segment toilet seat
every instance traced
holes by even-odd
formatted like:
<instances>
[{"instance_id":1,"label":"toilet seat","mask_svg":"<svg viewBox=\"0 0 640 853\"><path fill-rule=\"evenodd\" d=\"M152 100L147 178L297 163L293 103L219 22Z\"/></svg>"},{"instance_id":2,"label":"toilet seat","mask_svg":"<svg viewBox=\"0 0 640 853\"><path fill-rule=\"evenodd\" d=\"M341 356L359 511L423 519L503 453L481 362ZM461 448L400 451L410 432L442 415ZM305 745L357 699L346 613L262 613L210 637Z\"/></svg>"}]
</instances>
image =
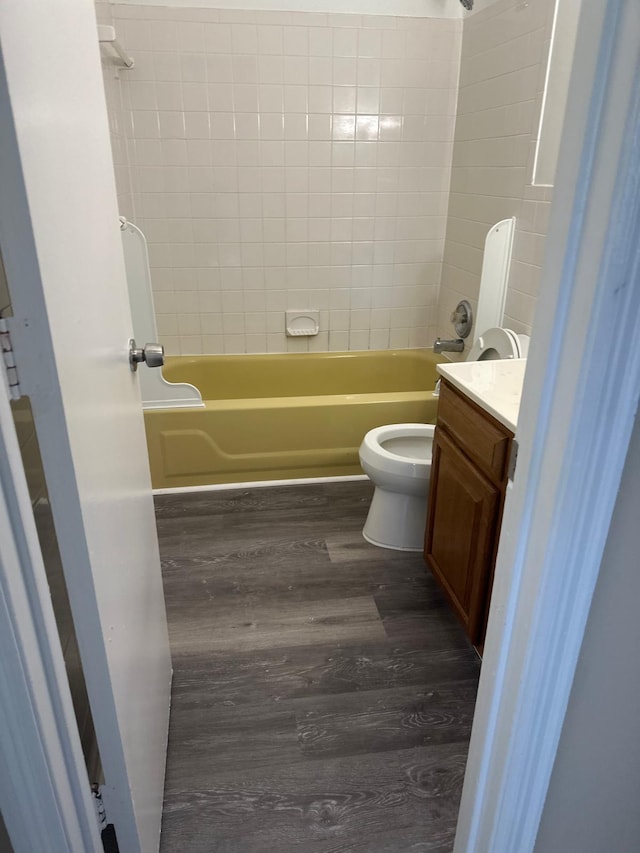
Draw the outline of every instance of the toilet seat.
<instances>
[{"instance_id":1,"label":"toilet seat","mask_svg":"<svg viewBox=\"0 0 640 853\"><path fill-rule=\"evenodd\" d=\"M468 354L467 361L477 361L499 359L512 359L521 357L521 351L518 336L511 330L499 327L494 327L483 332L478 338Z\"/></svg>"},{"instance_id":2,"label":"toilet seat","mask_svg":"<svg viewBox=\"0 0 640 853\"><path fill-rule=\"evenodd\" d=\"M427 476L431 465L432 445L435 426L431 424L411 423L407 424L395 424L374 428L365 435L360 450L361 460L372 465L378 470L391 474L399 473L399 464L403 475L418 478ZM419 445L423 443L424 451Z\"/></svg>"}]
</instances>

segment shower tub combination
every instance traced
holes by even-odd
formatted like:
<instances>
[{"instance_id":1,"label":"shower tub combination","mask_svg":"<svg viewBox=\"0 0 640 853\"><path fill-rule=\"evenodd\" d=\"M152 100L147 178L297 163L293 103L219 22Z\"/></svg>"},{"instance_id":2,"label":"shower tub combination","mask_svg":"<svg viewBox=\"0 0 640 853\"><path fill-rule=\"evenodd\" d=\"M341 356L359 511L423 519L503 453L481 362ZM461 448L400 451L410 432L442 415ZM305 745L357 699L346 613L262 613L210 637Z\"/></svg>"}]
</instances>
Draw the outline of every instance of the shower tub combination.
<instances>
[{"instance_id":1,"label":"shower tub combination","mask_svg":"<svg viewBox=\"0 0 640 853\"><path fill-rule=\"evenodd\" d=\"M178 408L156 408L145 411L145 422L154 489L268 480L353 475L362 474L358 457L359 446L368 430L386 424L411 422L436 423L437 398L433 394L437 378L436 365L442 359L429 350L368 351L364 352L168 357L162 376L171 383L189 383L199 390L204 405Z\"/></svg>"},{"instance_id":2,"label":"shower tub combination","mask_svg":"<svg viewBox=\"0 0 640 853\"><path fill-rule=\"evenodd\" d=\"M185 356L168 358L162 372L144 369L138 372L143 404L153 488L187 487L258 481L362 474L358 456L359 446L368 430L387 424L409 422L435 423L437 400L432 394L437 380L436 364L443 359L429 351L419 349L387 351L217 356ZM122 216L119 221L129 290L134 336L140 342L158 340L146 239L140 229Z\"/></svg>"}]
</instances>

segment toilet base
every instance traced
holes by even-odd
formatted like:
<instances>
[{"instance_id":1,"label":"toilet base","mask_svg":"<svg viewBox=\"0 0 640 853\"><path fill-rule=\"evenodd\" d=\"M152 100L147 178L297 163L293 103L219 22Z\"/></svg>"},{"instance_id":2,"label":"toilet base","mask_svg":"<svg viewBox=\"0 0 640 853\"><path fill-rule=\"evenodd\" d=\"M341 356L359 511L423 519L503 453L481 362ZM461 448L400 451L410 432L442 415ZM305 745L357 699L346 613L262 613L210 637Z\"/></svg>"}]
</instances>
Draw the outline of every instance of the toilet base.
<instances>
[{"instance_id":1,"label":"toilet base","mask_svg":"<svg viewBox=\"0 0 640 853\"><path fill-rule=\"evenodd\" d=\"M375 490L368 516L363 529L363 537L373 545L394 550L423 552L428 495L407 495L385 490L378 486Z\"/></svg>"}]
</instances>

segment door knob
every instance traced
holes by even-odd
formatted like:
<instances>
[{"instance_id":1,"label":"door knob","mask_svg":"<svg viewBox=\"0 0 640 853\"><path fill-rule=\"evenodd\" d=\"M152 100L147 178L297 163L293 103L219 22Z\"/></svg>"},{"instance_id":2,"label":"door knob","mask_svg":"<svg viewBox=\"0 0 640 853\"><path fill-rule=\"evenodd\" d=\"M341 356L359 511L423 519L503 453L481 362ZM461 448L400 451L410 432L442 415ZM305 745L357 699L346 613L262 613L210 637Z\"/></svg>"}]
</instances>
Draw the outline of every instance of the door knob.
<instances>
[{"instance_id":1,"label":"door knob","mask_svg":"<svg viewBox=\"0 0 640 853\"><path fill-rule=\"evenodd\" d=\"M142 362L146 363L148 367L161 367L164 363L164 347L157 343L148 343L142 348L137 347L135 339L131 338L129 342L129 359L130 367L133 372L137 371L138 364Z\"/></svg>"}]
</instances>

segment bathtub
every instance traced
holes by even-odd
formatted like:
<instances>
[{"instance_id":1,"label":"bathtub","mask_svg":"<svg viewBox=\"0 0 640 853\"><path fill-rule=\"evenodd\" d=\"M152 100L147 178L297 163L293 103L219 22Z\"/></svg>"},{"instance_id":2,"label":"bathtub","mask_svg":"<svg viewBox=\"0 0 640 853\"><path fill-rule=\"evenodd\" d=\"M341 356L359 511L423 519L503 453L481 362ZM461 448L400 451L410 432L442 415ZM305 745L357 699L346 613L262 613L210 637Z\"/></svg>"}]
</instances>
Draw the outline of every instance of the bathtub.
<instances>
[{"instance_id":1,"label":"bathtub","mask_svg":"<svg viewBox=\"0 0 640 853\"><path fill-rule=\"evenodd\" d=\"M417 350L221 356L185 356L168 358L162 374L170 382L189 382L199 389L206 404L199 408L156 409L144 412L153 488L166 488L254 481L362 474L358 458L358 448L367 430L389 423L412 422L435 423L437 402L432 393L437 379L436 364L442 359L430 350Z\"/></svg>"}]
</instances>

